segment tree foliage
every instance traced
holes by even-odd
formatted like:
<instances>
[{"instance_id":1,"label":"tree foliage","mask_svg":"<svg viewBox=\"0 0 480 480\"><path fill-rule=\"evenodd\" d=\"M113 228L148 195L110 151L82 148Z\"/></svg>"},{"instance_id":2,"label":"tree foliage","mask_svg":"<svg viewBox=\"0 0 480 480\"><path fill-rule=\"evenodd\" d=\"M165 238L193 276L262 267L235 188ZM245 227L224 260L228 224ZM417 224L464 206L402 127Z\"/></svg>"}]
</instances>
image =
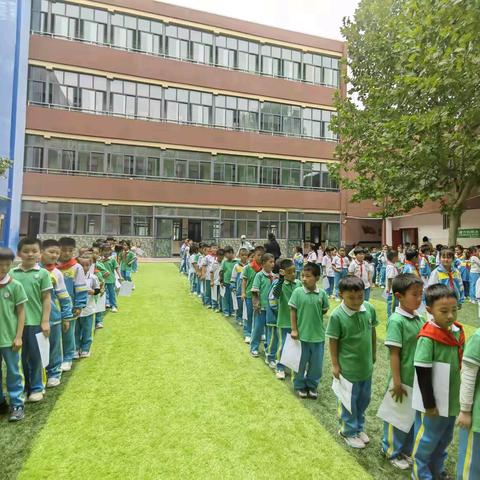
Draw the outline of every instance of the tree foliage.
<instances>
[{"instance_id":1,"label":"tree foliage","mask_svg":"<svg viewBox=\"0 0 480 480\"><path fill-rule=\"evenodd\" d=\"M12 163L8 158L0 156L0 176L3 176Z\"/></svg>"},{"instance_id":2,"label":"tree foliage","mask_svg":"<svg viewBox=\"0 0 480 480\"><path fill-rule=\"evenodd\" d=\"M345 78L349 88L347 98L336 97L337 115L331 128L342 137L335 153L340 162L332 168L332 173L344 188L353 190L353 201L372 199L379 207L378 216L386 217L404 214L430 200L440 201L443 211L450 216L450 242L456 240L459 221L467 200L480 183L480 0L362 0L353 20L345 19L342 31L348 43L348 57Z\"/></svg>"}]
</instances>

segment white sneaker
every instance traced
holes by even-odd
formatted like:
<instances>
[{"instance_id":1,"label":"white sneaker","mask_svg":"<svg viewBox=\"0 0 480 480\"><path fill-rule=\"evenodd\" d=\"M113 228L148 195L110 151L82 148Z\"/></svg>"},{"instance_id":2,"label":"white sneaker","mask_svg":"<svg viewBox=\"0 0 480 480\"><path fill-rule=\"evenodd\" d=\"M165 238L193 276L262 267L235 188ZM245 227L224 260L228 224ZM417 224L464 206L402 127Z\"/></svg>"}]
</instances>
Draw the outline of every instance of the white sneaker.
<instances>
[{"instance_id":1,"label":"white sneaker","mask_svg":"<svg viewBox=\"0 0 480 480\"><path fill-rule=\"evenodd\" d=\"M63 372L70 371L72 367L72 362L63 362L61 366L61 369Z\"/></svg>"},{"instance_id":2,"label":"white sneaker","mask_svg":"<svg viewBox=\"0 0 480 480\"><path fill-rule=\"evenodd\" d=\"M349 447L357 449L362 449L366 447L365 443L357 436L353 437L346 437L342 436L345 441Z\"/></svg>"},{"instance_id":3,"label":"white sneaker","mask_svg":"<svg viewBox=\"0 0 480 480\"><path fill-rule=\"evenodd\" d=\"M365 444L367 444L371 441L370 440L368 436L365 432L360 432L358 436Z\"/></svg>"},{"instance_id":4,"label":"white sneaker","mask_svg":"<svg viewBox=\"0 0 480 480\"><path fill-rule=\"evenodd\" d=\"M246 336L244 339L244 341L246 344L250 344L251 340L251 337L250 336Z\"/></svg>"},{"instance_id":5,"label":"white sneaker","mask_svg":"<svg viewBox=\"0 0 480 480\"><path fill-rule=\"evenodd\" d=\"M266 341L266 336L264 335L261 336L261 341Z\"/></svg>"},{"instance_id":6,"label":"white sneaker","mask_svg":"<svg viewBox=\"0 0 480 480\"><path fill-rule=\"evenodd\" d=\"M407 470L410 468L410 464L404 459L398 458L394 458L396 459L391 459L390 462L392 466L401 470Z\"/></svg>"},{"instance_id":7,"label":"white sneaker","mask_svg":"<svg viewBox=\"0 0 480 480\"><path fill-rule=\"evenodd\" d=\"M285 372L283 371L277 371L276 374L276 378L280 380L285 380Z\"/></svg>"},{"instance_id":8,"label":"white sneaker","mask_svg":"<svg viewBox=\"0 0 480 480\"><path fill-rule=\"evenodd\" d=\"M276 369L276 362L272 360L273 361L268 362L269 367L272 369Z\"/></svg>"},{"instance_id":9,"label":"white sneaker","mask_svg":"<svg viewBox=\"0 0 480 480\"><path fill-rule=\"evenodd\" d=\"M91 355L91 353L89 352L82 352L80 355L81 358L89 358Z\"/></svg>"},{"instance_id":10,"label":"white sneaker","mask_svg":"<svg viewBox=\"0 0 480 480\"><path fill-rule=\"evenodd\" d=\"M252 357L257 358L259 356L259 352L257 351L252 351L250 352Z\"/></svg>"},{"instance_id":11,"label":"white sneaker","mask_svg":"<svg viewBox=\"0 0 480 480\"><path fill-rule=\"evenodd\" d=\"M48 387L46 388L51 388L59 386L61 382L59 378L58 378L50 377L52 378L48 378L46 386Z\"/></svg>"},{"instance_id":12,"label":"white sneaker","mask_svg":"<svg viewBox=\"0 0 480 480\"><path fill-rule=\"evenodd\" d=\"M104 328L104 324L101 322L95 325L95 329L102 329Z\"/></svg>"},{"instance_id":13,"label":"white sneaker","mask_svg":"<svg viewBox=\"0 0 480 480\"><path fill-rule=\"evenodd\" d=\"M112 307L111 310L112 313L117 313L118 311L119 310L115 307Z\"/></svg>"},{"instance_id":14,"label":"white sneaker","mask_svg":"<svg viewBox=\"0 0 480 480\"><path fill-rule=\"evenodd\" d=\"M80 353L77 351L75 351L73 356L73 360L74 358L75 360L80 358Z\"/></svg>"},{"instance_id":15,"label":"white sneaker","mask_svg":"<svg viewBox=\"0 0 480 480\"><path fill-rule=\"evenodd\" d=\"M28 400L28 402L36 403L42 401L44 397L43 394L44 393L38 392L37 393L33 393L29 395Z\"/></svg>"}]
</instances>

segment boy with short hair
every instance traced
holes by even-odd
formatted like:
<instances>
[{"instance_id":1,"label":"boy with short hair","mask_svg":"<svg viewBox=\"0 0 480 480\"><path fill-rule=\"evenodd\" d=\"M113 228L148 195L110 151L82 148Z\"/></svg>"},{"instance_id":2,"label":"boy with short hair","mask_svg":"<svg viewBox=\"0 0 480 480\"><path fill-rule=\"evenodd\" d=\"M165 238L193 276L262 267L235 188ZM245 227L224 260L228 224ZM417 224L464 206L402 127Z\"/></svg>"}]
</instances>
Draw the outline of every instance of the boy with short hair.
<instances>
[{"instance_id":1,"label":"boy with short hair","mask_svg":"<svg viewBox=\"0 0 480 480\"><path fill-rule=\"evenodd\" d=\"M365 412L370 402L373 366L376 360L376 332L375 328L379 323L373 306L364 300L365 287L364 283L360 277L349 275L341 280L339 286L342 303L334 310L330 316L326 332L329 342L333 376L339 380L341 374L345 379L352 383L351 413L339 402L340 434L351 448L363 449L370 441L365 431Z\"/></svg>"},{"instance_id":2,"label":"boy with short hair","mask_svg":"<svg viewBox=\"0 0 480 480\"><path fill-rule=\"evenodd\" d=\"M259 349L261 338L265 334L266 320L266 310L268 306L270 289L274 278L272 272L275 264L274 255L266 253L261 257L262 270L258 272L255 276L251 290L254 315L251 341L250 346L250 353L255 358L259 356Z\"/></svg>"},{"instance_id":3,"label":"boy with short hair","mask_svg":"<svg viewBox=\"0 0 480 480\"><path fill-rule=\"evenodd\" d=\"M207 246L202 275L203 275L204 279L204 305L206 305L208 309L212 308L212 291L213 285L211 281L211 272L216 252L216 246L212 244L213 245Z\"/></svg>"},{"instance_id":4,"label":"boy with short hair","mask_svg":"<svg viewBox=\"0 0 480 480\"><path fill-rule=\"evenodd\" d=\"M393 281L399 274L396 264L398 260L398 251L392 250L387 252L387 263L385 277L385 289L387 308L387 321L390 316L395 310L398 305L398 299L392 292Z\"/></svg>"},{"instance_id":5,"label":"boy with short hair","mask_svg":"<svg viewBox=\"0 0 480 480\"><path fill-rule=\"evenodd\" d=\"M276 378L280 380L285 380L285 366L280 363L287 334L291 332L291 316L289 304L290 299L294 290L302 286L302 282L296 278L296 267L291 259L282 259L279 265L279 279L272 290L273 296L278 300L277 304L278 308L277 319L278 336L279 342L277 353Z\"/></svg>"},{"instance_id":6,"label":"boy with short hair","mask_svg":"<svg viewBox=\"0 0 480 480\"><path fill-rule=\"evenodd\" d=\"M432 270L431 266L430 259L431 250L429 244L425 244L420 247L419 260L419 264L418 264L421 277L426 286Z\"/></svg>"},{"instance_id":7,"label":"boy with short hair","mask_svg":"<svg viewBox=\"0 0 480 480\"><path fill-rule=\"evenodd\" d=\"M62 272L64 279L66 288L72 300L73 306L72 311L73 317L70 322L68 330L64 329L62 337L63 341L63 356L62 371L70 371L73 359L76 358L75 331L75 322L81 311L86 306L87 300L87 288L83 269L78 263L75 257L75 253L76 243L74 239L69 237L63 237L59 239L60 251L59 263L57 268Z\"/></svg>"},{"instance_id":8,"label":"boy with short hair","mask_svg":"<svg viewBox=\"0 0 480 480\"><path fill-rule=\"evenodd\" d=\"M17 244L18 255L21 259L21 263L10 271L10 276L22 284L28 299L25 305L25 326L23 331L22 358L23 370L25 377L25 388L28 395L28 401L35 402L42 401L45 385L43 379L43 368L37 340L35 334L42 332L47 338L50 334L51 291L53 287L49 273L37 264L40 258L40 243L38 239L24 238Z\"/></svg>"},{"instance_id":9,"label":"boy with short hair","mask_svg":"<svg viewBox=\"0 0 480 480\"><path fill-rule=\"evenodd\" d=\"M455 268L453 264L454 260L454 251L448 248L446 248L441 250L440 255L440 264L431 274L428 283L429 286L437 284L442 284L446 286L455 293L458 305L463 305L465 296L464 298L463 282L459 270Z\"/></svg>"},{"instance_id":10,"label":"boy with short hair","mask_svg":"<svg viewBox=\"0 0 480 480\"><path fill-rule=\"evenodd\" d=\"M9 408L3 391L2 362L5 363L7 372L6 379L6 385L10 403L10 422L21 421L24 417L24 379L20 366L23 330L25 322L25 305L27 301L27 296L22 285L9 274L16 255L10 249L0 248L0 415L9 413Z\"/></svg>"},{"instance_id":11,"label":"boy with short hair","mask_svg":"<svg viewBox=\"0 0 480 480\"><path fill-rule=\"evenodd\" d=\"M466 345L462 361L460 395L460 407L461 411L456 423L461 427L459 431L458 464L457 462L457 479L466 480L475 480L480 478L480 456L478 453L480 450L480 329L477 329L475 333L471 336Z\"/></svg>"},{"instance_id":12,"label":"boy with short hair","mask_svg":"<svg viewBox=\"0 0 480 480\"><path fill-rule=\"evenodd\" d=\"M405 261L402 273L408 273L413 274L421 278L421 276L418 263L419 259L417 250L409 249L405 252Z\"/></svg>"},{"instance_id":13,"label":"boy with short hair","mask_svg":"<svg viewBox=\"0 0 480 480\"><path fill-rule=\"evenodd\" d=\"M325 250L325 254L322 260L322 267L323 275L327 278L328 282L328 287L326 290L328 296L333 298L335 277L335 271L333 267L333 256L335 251L335 247L328 246Z\"/></svg>"},{"instance_id":14,"label":"boy with short hair","mask_svg":"<svg viewBox=\"0 0 480 480\"><path fill-rule=\"evenodd\" d=\"M223 248L219 248L216 253L216 256L212 264L210 276L210 280L212 285L216 292L216 296L217 300L212 300L212 309L218 311L216 312L221 312L222 308L222 303L220 293L220 267L223 261L225 252Z\"/></svg>"},{"instance_id":15,"label":"boy with short hair","mask_svg":"<svg viewBox=\"0 0 480 480\"><path fill-rule=\"evenodd\" d=\"M294 340L299 339L301 343L301 355L298 373L294 374L294 388L300 398L307 398L318 399L317 389L322 375L325 339L325 331L323 320L329 308L329 303L326 291L317 287L317 283L320 278L321 272L319 266L315 264L307 264L302 273L302 280L303 288L295 288L288 303L291 309L291 336Z\"/></svg>"},{"instance_id":16,"label":"boy with short hair","mask_svg":"<svg viewBox=\"0 0 480 480\"><path fill-rule=\"evenodd\" d=\"M56 266L60 253L60 246L58 241L54 239L48 239L42 242L41 253L41 261L40 266L44 268L49 272L53 288L51 294L50 333L49 339L50 343L50 357L49 364L46 369L47 377L47 388L51 388L59 386L61 382L63 356L62 341L62 330L70 328L70 322L73 318L72 309L72 301L66 287L63 275Z\"/></svg>"},{"instance_id":17,"label":"boy with short hair","mask_svg":"<svg viewBox=\"0 0 480 480\"><path fill-rule=\"evenodd\" d=\"M115 285L116 285L116 273L121 279L121 275L119 271L119 265L116 259L112 255L111 248L107 245L103 245L101 248L101 263L105 271L103 274L105 282L106 298L107 307L110 307L110 311L117 314L118 310ZM85 284L85 292L83 305L81 308L85 308L87 301L87 290ZM83 275L83 269L81 269L82 273Z\"/></svg>"},{"instance_id":18,"label":"boy with short hair","mask_svg":"<svg viewBox=\"0 0 480 480\"><path fill-rule=\"evenodd\" d=\"M256 274L262 270L261 259L265 251L264 246L256 246L253 253L253 258L250 263L246 266L242 272L242 300L244 300L247 311L247 320L244 321L243 326L243 334L245 343L249 344L251 340L253 319L252 287Z\"/></svg>"},{"instance_id":19,"label":"boy with short hair","mask_svg":"<svg viewBox=\"0 0 480 480\"><path fill-rule=\"evenodd\" d=\"M389 349L390 363L389 386L391 378L393 385L390 393L396 402L403 402L403 397L407 395L403 387L405 385L413 388L415 370L414 365L414 359L417 342L417 336L425 321L416 311L421 305L423 293L423 281L414 274L400 274L391 281L393 294L400 304L388 319L385 344ZM410 432L406 433L396 428L391 424L384 422L384 433L382 445L384 453L394 467L404 470L410 468L414 432L413 425Z\"/></svg>"},{"instance_id":20,"label":"boy with short hair","mask_svg":"<svg viewBox=\"0 0 480 480\"><path fill-rule=\"evenodd\" d=\"M99 294L96 299L97 303L105 296L105 305L106 303L105 280L107 272L101 260L100 250L102 244L94 243L91 250L91 257L93 262L94 268L94 272L96 275L100 285L100 290ZM95 316L95 329L100 329L104 328L103 318L106 311L96 311Z\"/></svg>"},{"instance_id":21,"label":"boy with short hair","mask_svg":"<svg viewBox=\"0 0 480 480\"><path fill-rule=\"evenodd\" d=\"M361 247L356 247L353 252L355 258L353 259L348 268L348 273L359 278L363 281L364 287L364 297L365 301L368 301L370 296L370 272L368 266L364 261L365 257L365 250Z\"/></svg>"},{"instance_id":22,"label":"boy with short hair","mask_svg":"<svg viewBox=\"0 0 480 480\"><path fill-rule=\"evenodd\" d=\"M234 250L232 246L228 246L224 248L225 253L225 257L221 264L220 271L220 285L224 287L225 291L225 294L223 298L223 308L224 316L227 317L231 316L233 313L233 304L231 294L231 278L233 269L237 262L234 257Z\"/></svg>"},{"instance_id":23,"label":"boy with short hair","mask_svg":"<svg viewBox=\"0 0 480 480\"><path fill-rule=\"evenodd\" d=\"M348 275L348 269L350 262L349 258L346 256L346 252L344 247L340 247L338 250L338 254L333 258L332 263L332 267L334 271L334 283L335 297L339 299L339 291L338 286L341 279Z\"/></svg>"},{"instance_id":24,"label":"boy with short hair","mask_svg":"<svg viewBox=\"0 0 480 480\"><path fill-rule=\"evenodd\" d=\"M293 262L295 266L296 276L297 279L300 279L302 270L303 270L304 264L304 260L303 248L300 246L296 246L295 249L295 253L293 258Z\"/></svg>"},{"instance_id":25,"label":"boy with short hair","mask_svg":"<svg viewBox=\"0 0 480 480\"><path fill-rule=\"evenodd\" d=\"M459 396L460 392L460 371L465 337L462 325L456 321L458 308L455 292L445 285L436 284L429 287L426 291L426 300L427 310L434 319L425 323L420 331L414 359L414 363L424 407L425 413L417 412L415 423L415 444L413 454L414 461L413 478L418 479L446 478L445 461L447 457L447 449L453 438L454 428L456 417L460 412ZM448 417L440 417L437 407L437 399L433 390L432 370L434 363L439 363L449 364L449 385L448 392L436 392L437 395L448 396Z\"/></svg>"},{"instance_id":26,"label":"boy with short hair","mask_svg":"<svg viewBox=\"0 0 480 480\"><path fill-rule=\"evenodd\" d=\"M134 262L136 257L134 253L131 249L131 245L129 241L123 241L123 250L124 251L120 252L118 260L120 264L120 274L123 279L127 281L131 281L131 275ZM83 255L79 255L80 257Z\"/></svg>"},{"instance_id":27,"label":"boy with short hair","mask_svg":"<svg viewBox=\"0 0 480 480\"><path fill-rule=\"evenodd\" d=\"M243 325L243 313L242 290L242 273L248 262L248 257L249 253L246 248L240 248L238 255L239 259L238 263L234 266L231 278L231 287L232 295L236 295L238 307L236 314L236 320L239 325Z\"/></svg>"}]
</instances>

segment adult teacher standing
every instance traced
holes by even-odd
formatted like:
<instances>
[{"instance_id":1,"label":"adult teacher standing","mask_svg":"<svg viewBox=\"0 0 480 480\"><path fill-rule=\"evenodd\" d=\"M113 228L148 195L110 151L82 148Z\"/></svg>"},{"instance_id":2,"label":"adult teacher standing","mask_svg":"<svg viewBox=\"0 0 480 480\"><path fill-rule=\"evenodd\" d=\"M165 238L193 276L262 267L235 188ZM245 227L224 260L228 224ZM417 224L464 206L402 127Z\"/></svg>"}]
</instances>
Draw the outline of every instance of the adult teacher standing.
<instances>
[{"instance_id":1,"label":"adult teacher standing","mask_svg":"<svg viewBox=\"0 0 480 480\"><path fill-rule=\"evenodd\" d=\"M275 236L273 233L269 233L268 236L268 242L264 245L265 247L265 252L268 253L272 254L274 256L275 262L281 255L281 253L280 246L276 240Z\"/></svg>"}]
</instances>

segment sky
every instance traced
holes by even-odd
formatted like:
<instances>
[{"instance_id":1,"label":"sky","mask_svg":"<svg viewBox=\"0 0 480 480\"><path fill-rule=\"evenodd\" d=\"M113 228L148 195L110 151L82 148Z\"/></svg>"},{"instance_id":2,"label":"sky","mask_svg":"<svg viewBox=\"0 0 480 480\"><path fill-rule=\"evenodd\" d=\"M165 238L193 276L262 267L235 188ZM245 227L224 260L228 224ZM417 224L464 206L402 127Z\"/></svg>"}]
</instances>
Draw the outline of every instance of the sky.
<instances>
[{"instance_id":1,"label":"sky","mask_svg":"<svg viewBox=\"0 0 480 480\"><path fill-rule=\"evenodd\" d=\"M168 3L183 6L226 16L300 32L335 39L342 40L340 29L343 17L353 15L360 0L242 0L238 1L228 0L162 0Z\"/></svg>"}]
</instances>

